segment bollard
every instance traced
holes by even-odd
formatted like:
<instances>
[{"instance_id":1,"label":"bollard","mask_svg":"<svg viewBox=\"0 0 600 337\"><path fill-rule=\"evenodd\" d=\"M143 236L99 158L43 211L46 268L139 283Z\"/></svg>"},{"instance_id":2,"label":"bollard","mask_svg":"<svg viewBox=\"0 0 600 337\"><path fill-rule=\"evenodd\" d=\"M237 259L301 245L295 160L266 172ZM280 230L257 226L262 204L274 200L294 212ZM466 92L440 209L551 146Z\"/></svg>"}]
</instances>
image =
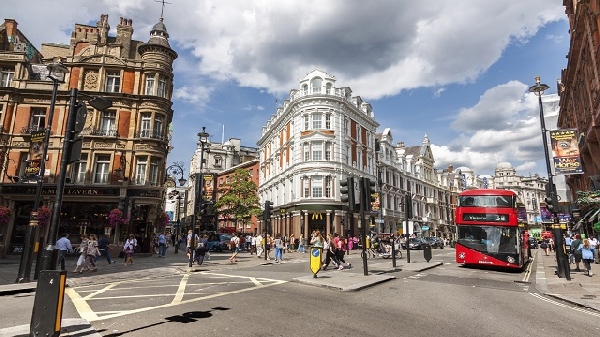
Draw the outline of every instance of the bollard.
<instances>
[{"instance_id":1,"label":"bollard","mask_svg":"<svg viewBox=\"0 0 600 337\"><path fill-rule=\"evenodd\" d=\"M424 257L428 263L431 260L432 256L432 252L431 245L426 243L424 244L422 244L421 247L423 250Z\"/></svg>"},{"instance_id":2,"label":"bollard","mask_svg":"<svg viewBox=\"0 0 600 337\"><path fill-rule=\"evenodd\" d=\"M60 336L64 294L66 283L66 271L48 270L41 270L39 275L30 326L30 336Z\"/></svg>"}]
</instances>

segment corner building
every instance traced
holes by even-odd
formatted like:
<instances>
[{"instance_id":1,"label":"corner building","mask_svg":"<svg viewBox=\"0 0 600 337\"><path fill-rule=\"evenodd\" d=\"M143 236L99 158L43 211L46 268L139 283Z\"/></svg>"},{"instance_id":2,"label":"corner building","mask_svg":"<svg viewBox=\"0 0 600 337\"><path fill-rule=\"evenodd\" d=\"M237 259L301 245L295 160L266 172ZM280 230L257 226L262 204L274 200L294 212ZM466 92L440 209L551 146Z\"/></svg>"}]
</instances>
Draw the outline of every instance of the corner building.
<instances>
[{"instance_id":1,"label":"corner building","mask_svg":"<svg viewBox=\"0 0 600 337\"><path fill-rule=\"evenodd\" d=\"M1 240L7 253L19 253L23 244L36 189L35 177L27 177L25 169L28 161L31 133L46 128L53 86L44 72L49 63L61 62L70 70L58 88L46 163L46 173L43 178L42 205L52 209L56 190L69 105L69 89L78 88L80 101L99 96L109 98L114 106L104 111L97 111L88 105L88 112L83 131L83 147L80 161L69 165L58 231L71 233L72 242L77 243L80 233L95 234L110 232L115 242L121 241L130 233L135 233L144 250L149 248L149 237L157 225L157 213L161 210L163 202L166 160L170 139L169 128L173 115L171 96L173 88L173 63L178 54L169 47L167 31L162 19L152 28L148 42L132 40L133 29L132 20L121 17L116 29L116 36L109 36L110 27L107 15L101 15L96 25L75 24L69 44L44 43L39 53L18 30L16 20L8 20L1 26L0 61L2 80L0 87L0 104L2 132L0 196L0 204L10 207L14 212ZM108 215L115 207L124 210L123 224L111 229ZM47 237L48 225L38 227L37 235Z\"/></svg>"},{"instance_id":2,"label":"corner building","mask_svg":"<svg viewBox=\"0 0 600 337\"><path fill-rule=\"evenodd\" d=\"M289 96L270 118L262 130L262 136L258 142L260 162L259 193L261 203L269 199L274 205L274 215L268 229L270 234L294 235L308 238L313 230L320 230L323 234L338 233L345 235L359 235L357 214L348 213L346 204L340 201L339 182L349 176L365 177L375 181L376 166L375 159L375 133L378 126L371 105L357 96L352 96L351 88L336 86L336 77L319 70L314 70L301 80L298 89L291 90ZM261 222L259 230L265 232L265 224Z\"/></svg>"}]
</instances>

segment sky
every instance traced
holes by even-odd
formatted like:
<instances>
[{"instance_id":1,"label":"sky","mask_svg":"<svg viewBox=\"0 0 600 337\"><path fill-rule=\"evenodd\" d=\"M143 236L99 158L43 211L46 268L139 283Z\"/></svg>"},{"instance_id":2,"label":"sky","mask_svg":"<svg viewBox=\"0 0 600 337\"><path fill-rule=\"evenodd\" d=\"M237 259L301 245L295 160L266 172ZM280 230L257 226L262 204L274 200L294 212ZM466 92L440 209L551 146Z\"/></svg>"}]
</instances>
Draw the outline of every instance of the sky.
<instances>
[{"instance_id":1,"label":"sky","mask_svg":"<svg viewBox=\"0 0 600 337\"><path fill-rule=\"evenodd\" d=\"M550 88L544 94L555 94L562 68L566 68L569 45L568 21L561 1L535 0L522 1L440 0L329 0L280 1L252 0L167 0L164 5L163 15L171 46L180 56L174 61L173 127L173 148L167 162L189 162L197 146L197 134L204 126L214 142L238 137L244 146L256 147L262 128L291 90L299 88L299 80L316 68L335 76L337 86L349 86L353 93L372 105L379 132L389 127L394 140L409 146L421 145L425 134L431 140L436 168L467 166L479 175L493 175L497 163L509 161L520 175L540 174L547 177L539 117L538 97L528 91L538 75ZM3 17L15 19L21 32L40 50L42 43L68 43L75 23L95 25L102 14L109 14L110 35L114 37L120 16L133 20L134 40L148 41L151 27L157 23L163 9L162 0L52 0L52 7L44 0L2 0Z\"/></svg>"}]
</instances>

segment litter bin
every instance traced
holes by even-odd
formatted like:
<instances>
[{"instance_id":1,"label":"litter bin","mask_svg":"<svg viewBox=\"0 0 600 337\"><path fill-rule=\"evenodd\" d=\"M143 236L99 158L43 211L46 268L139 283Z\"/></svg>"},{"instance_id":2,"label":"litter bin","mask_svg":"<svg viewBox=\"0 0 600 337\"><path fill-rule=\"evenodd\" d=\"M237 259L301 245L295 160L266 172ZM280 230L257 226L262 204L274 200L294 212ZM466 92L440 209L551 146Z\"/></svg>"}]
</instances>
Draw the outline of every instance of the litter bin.
<instances>
[{"instance_id":1,"label":"litter bin","mask_svg":"<svg viewBox=\"0 0 600 337\"><path fill-rule=\"evenodd\" d=\"M423 243L422 245L421 243L421 248L423 251L424 257L428 263L431 260L432 256L432 252L431 245L427 243Z\"/></svg>"}]
</instances>

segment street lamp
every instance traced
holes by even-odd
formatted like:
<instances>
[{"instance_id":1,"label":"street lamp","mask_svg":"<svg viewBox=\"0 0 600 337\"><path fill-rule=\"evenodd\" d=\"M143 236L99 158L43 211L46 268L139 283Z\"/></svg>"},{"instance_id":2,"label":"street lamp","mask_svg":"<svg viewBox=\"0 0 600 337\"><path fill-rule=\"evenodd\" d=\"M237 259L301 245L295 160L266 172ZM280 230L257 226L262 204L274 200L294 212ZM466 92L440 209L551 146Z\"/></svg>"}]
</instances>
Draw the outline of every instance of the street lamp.
<instances>
[{"instance_id":1,"label":"street lamp","mask_svg":"<svg viewBox=\"0 0 600 337\"><path fill-rule=\"evenodd\" d=\"M34 244L38 223L38 213L43 185L43 180L45 169L45 163L47 155L48 147L55 107L58 87L60 83L64 83L65 76L69 69L59 62L47 65L48 73L47 77L53 81L53 87L49 112L47 114L46 124L38 173L36 176L36 192L33 206L30 215L29 225L27 231L23 253L21 257L16 283L24 283L30 281L31 265L32 254L34 249Z\"/></svg>"},{"instance_id":2,"label":"street lamp","mask_svg":"<svg viewBox=\"0 0 600 337\"><path fill-rule=\"evenodd\" d=\"M184 177L184 173L183 162L174 162L171 166L167 167L166 172L166 180L170 179L174 179L173 177L179 176L178 181L180 186L184 186L187 181ZM180 204L181 196L179 191L175 190L170 192L172 196L177 196L177 217L176 232L175 232L177 240L178 240L180 224ZM175 253L178 253L178 248L179 250L178 244L175 244Z\"/></svg>"},{"instance_id":3,"label":"street lamp","mask_svg":"<svg viewBox=\"0 0 600 337\"><path fill-rule=\"evenodd\" d=\"M196 244L195 241L195 230L197 219L197 214L200 204L201 206L204 202L202 191L204 188L202 171L204 166L204 153L205 147L208 143L208 139L210 135L206 132L206 128L202 126L202 131L197 134L201 147L201 152L199 170L196 175L195 183L194 196L194 203L192 221L192 236L190 239L190 244L192 251L190 253L190 257L188 267L191 268L193 264L193 250ZM199 228L198 233L199 235Z\"/></svg>"},{"instance_id":4,"label":"street lamp","mask_svg":"<svg viewBox=\"0 0 600 337\"><path fill-rule=\"evenodd\" d=\"M540 84L540 76L535 76L536 85L530 87L528 91L535 93L537 97L538 95L540 120L544 152L548 177L548 195L551 200L553 208L553 232L556 246L560 248L555 249L558 268L558 275L560 278L565 277L570 281L570 268L564 252L564 241L562 233L559 226L559 221L557 211L557 198L556 187L554 183L549 154L547 136L547 131L545 124L543 105L541 97L545 90L549 88L546 84Z\"/></svg>"}]
</instances>

